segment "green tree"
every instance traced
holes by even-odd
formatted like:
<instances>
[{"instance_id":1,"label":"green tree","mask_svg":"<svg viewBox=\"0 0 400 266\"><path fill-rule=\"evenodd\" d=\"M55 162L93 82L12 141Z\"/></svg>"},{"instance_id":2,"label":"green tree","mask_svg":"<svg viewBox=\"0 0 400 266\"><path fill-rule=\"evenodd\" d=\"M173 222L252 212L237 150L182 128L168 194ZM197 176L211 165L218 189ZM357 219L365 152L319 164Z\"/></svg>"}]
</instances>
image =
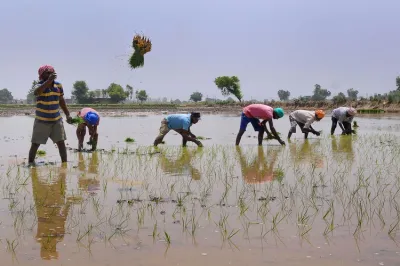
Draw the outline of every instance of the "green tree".
<instances>
[{"instance_id":1,"label":"green tree","mask_svg":"<svg viewBox=\"0 0 400 266\"><path fill-rule=\"evenodd\" d=\"M72 95L74 96L78 104L86 103L88 96L89 89L85 81L76 81L73 85Z\"/></svg>"},{"instance_id":2,"label":"green tree","mask_svg":"<svg viewBox=\"0 0 400 266\"><path fill-rule=\"evenodd\" d=\"M331 92L326 89L324 89L318 84L317 83L314 87L314 93L312 97L312 100L316 101L320 101L327 100L325 99L331 95Z\"/></svg>"},{"instance_id":3,"label":"green tree","mask_svg":"<svg viewBox=\"0 0 400 266\"><path fill-rule=\"evenodd\" d=\"M126 92L130 100L134 99L133 98L134 90L132 86L128 85L126 85Z\"/></svg>"},{"instance_id":4,"label":"green tree","mask_svg":"<svg viewBox=\"0 0 400 266\"><path fill-rule=\"evenodd\" d=\"M12 93L5 88L1 90L0 91L0 103L7 103L13 100L13 98Z\"/></svg>"},{"instance_id":5,"label":"green tree","mask_svg":"<svg viewBox=\"0 0 400 266\"><path fill-rule=\"evenodd\" d=\"M289 100L290 94L290 92L286 90L279 90L278 92L278 96L281 101L285 101Z\"/></svg>"},{"instance_id":6,"label":"green tree","mask_svg":"<svg viewBox=\"0 0 400 266\"><path fill-rule=\"evenodd\" d=\"M36 99L35 95L34 94L34 88L38 83L38 81L34 80L32 83L31 89L29 91L27 95L27 103L30 104L34 103Z\"/></svg>"},{"instance_id":7,"label":"green tree","mask_svg":"<svg viewBox=\"0 0 400 266\"><path fill-rule=\"evenodd\" d=\"M400 76L397 76L396 79L396 84L397 90L399 90L400 92Z\"/></svg>"},{"instance_id":8,"label":"green tree","mask_svg":"<svg viewBox=\"0 0 400 266\"><path fill-rule=\"evenodd\" d=\"M359 91L357 90L353 90L355 89L351 88L347 90L347 92L349 100L357 100Z\"/></svg>"},{"instance_id":9,"label":"green tree","mask_svg":"<svg viewBox=\"0 0 400 266\"><path fill-rule=\"evenodd\" d=\"M136 99L142 103L148 99L148 96L146 90L137 90L136 93Z\"/></svg>"},{"instance_id":10,"label":"green tree","mask_svg":"<svg viewBox=\"0 0 400 266\"><path fill-rule=\"evenodd\" d=\"M126 93L121 85L115 83L111 83L107 90L107 94L108 94L112 102L117 103L123 101L127 98L127 94Z\"/></svg>"},{"instance_id":11,"label":"green tree","mask_svg":"<svg viewBox=\"0 0 400 266\"><path fill-rule=\"evenodd\" d=\"M332 98L333 102L338 105L338 104L342 104L346 103L346 97L344 93L340 92L340 93Z\"/></svg>"},{"instance_id":12,"label":"green tree","mask_svg":"<svg viewBox=\"0 0 400 266\"><path fill-rule=\"evenodd\" d=\"M243 95L240 86L240 81L238 77L234 76L231 77L227 76L220 76L215 79L214 82L219 89L220 89L223 96L228 96L232 94L233 95L241 102Z\"/></svg>"},{"instance_id":13,"label":"green tree","mask_svg":"<svg viewBox=\"0 0 400 266\"><path fill-rule=\"evenodd\" d=\"M201 101L203 96L202 93L198 92L193 92L191 95L189 100L191 100L195 102L197 102Z\"/></svg>"}]
</instances>

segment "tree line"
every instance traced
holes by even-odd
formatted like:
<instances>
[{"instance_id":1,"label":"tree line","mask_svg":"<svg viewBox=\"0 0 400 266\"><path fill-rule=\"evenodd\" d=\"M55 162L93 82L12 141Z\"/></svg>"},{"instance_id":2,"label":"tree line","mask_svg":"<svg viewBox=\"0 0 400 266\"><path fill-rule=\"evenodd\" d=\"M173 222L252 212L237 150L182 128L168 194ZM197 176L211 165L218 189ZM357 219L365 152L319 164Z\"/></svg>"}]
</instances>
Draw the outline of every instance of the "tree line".
<instances>
[{"instance_id":1,"label":"tree line","mask_svg":"<svg viewBox=\"0 0 400 266\"><path fill-rule=\"evenodd\" d=\"M135 90L131 85L126 85L124 89L121 85L112 82L107 89L102 89L90 90L86 82L82 80L74 82L73 86L72 95L77 103L82 104L88 104L95 103L102 99L106 99L110 103L119 103L128 99L131 100L135 99L142 103L148 100L149 97L146 90ZM359 91L352 88L348 89L346 93L341 92L331 98L334 104L343 104L347 101L363 100L378 101L386 101L389 103L400 103L400 75L396 79L396 89L382 94L375 94L368 99L363 97L358 97ZM243 96L240 84L240 79L236 76L220 76L215 78L214 83L224 97L233 96L241 103ZM301 96L292 100L297 102L320 101L325 101L331 96L331 92L318 84L315 84L312 95L306 96ZM0 103L10 103L14 99L11 92L5 88L0 91ZM289 101L291 93L287 90L279 89L277 95L281 101ZM37 84L36 80L32 82L31 88L28 92L27 97L27 103L34 103L35 99L33 87ZM189 100L195 102L201 102L203 99L203 93L196 91L190 95ZM180 102L180 100L170 101L174 103ZM228 99L230 102L234 100L230 97Z\"/></svg>"}]
</instances>

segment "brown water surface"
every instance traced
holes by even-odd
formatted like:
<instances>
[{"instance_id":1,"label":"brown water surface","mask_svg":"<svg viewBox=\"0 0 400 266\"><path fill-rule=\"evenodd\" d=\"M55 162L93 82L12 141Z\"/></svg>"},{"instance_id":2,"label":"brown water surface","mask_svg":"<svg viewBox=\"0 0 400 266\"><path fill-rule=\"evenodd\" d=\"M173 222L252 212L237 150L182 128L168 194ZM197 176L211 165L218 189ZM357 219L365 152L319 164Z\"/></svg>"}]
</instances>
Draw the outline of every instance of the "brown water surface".
<instances>
[{"instance_id":1,"label":"brown water surface","mask_svg":"<svg viewBox=\"0 0 400 266\"><path fill-rule=\"evenodd\" d=\"M249 127L239 148L233 145L239 123L238 116L206 116L192 130L195 134L211 138L203 141L204 148L198 149L193 145L183 149L179 146L181 139L171 132L166 138L166 143L157 149L149 146L157 134L161 116L104 118L100 127L99 151L92 153L75 153L74 126L66 125L69 147L69 163L60 165L57 148L51 143L41 148L48 153L37 159L38 167L25 166L33 119L26 117L0 118L2 125L0 140L0 241L1 265L190 265L322 265L399 265L400 257L399 241L400 217L400 142L398 136L400 121L397 117L357 118L360 127L356 136L329 136L330 118L315 124L315 129L323 129L323 136L303 140L300 133L285 147L278 146L276 141L266 141L264 147L258 147L255 132ZM287 120L276 120L276 129L285 136L290 125ZM134 137L137 143L127 145L123 140L127 137Z\"/></svg>"}]
</instances>

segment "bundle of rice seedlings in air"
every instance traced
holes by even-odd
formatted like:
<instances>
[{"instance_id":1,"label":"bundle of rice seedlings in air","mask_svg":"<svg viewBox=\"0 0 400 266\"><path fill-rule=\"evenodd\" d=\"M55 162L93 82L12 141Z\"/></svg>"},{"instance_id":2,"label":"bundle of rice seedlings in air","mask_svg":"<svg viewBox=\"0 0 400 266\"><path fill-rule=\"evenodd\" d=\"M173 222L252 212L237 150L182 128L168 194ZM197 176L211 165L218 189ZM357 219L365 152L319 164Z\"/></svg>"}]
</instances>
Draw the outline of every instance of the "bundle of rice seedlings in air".
<instances>
[{"instance_id":1,"label":"bundle of rice seedlings in air","mask_svg":"<svg viewBox=\"0 0 400 266\"><path fill-rule=\"evenodd\" d=\"M131 68L135 69L136 68L143 67L144 65L144 55L149 52L151 51L152 45L151 41L147 38L144 36L138 34L136 35L135 35L133 39L132 46L134 49L134 51L129 60L129 65L130 63Z\"/></svg>"}]
</instances>

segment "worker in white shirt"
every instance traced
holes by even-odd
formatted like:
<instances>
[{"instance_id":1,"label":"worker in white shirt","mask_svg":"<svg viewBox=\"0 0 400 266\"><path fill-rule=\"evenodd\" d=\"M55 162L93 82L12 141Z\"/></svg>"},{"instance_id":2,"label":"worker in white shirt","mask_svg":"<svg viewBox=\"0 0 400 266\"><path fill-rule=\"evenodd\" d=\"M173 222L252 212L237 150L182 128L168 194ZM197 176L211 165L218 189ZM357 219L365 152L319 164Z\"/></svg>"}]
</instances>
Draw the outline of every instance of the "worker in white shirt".
<instances>
[{"instance_id":1,"label":"worker in white shirt","mask_svg":"<svg viewBox=\"0 0 400 266\"><path fill-rule=\"evenodd\" d=\"M333 135L337 126L338 121L340 126L342 130L342 135L346 135L351 134L356 132L352 129L351 123L353 119L357 112L356 109L349 107L340 107L338 108L333 110L332 113L332 120L331 135Z\"/></svg>"},{"instance_id":2,"label":"worker in white shirt","mask_svg":"<svg viewBox=\"0 0 400 266\"><path fill-rule=\"evenodd\" d=\"M304 134L306 140L307 139L309 131L310 132L314 134L314 135L319 136L320 132L315 131L311 125L312 123L316 121L320 121L325 115L324 111L322 110L311 111L305 110L296 110L289 114L289 118L291 126L288 135L288 139L290 139L291 135L296 132L296 130L297 124L301 129Z\"/></svg>"}]
</instances>

